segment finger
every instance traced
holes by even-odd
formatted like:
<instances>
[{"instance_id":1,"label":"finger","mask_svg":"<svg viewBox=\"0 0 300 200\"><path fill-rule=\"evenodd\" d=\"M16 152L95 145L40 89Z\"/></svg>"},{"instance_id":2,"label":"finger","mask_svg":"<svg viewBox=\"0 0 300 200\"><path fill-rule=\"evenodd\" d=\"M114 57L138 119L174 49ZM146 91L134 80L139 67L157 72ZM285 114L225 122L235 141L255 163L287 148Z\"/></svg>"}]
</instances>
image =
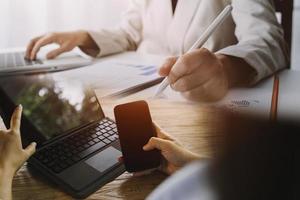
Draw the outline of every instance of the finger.
<instances>
[{"instance_id":1,"label":"finger","mask_svg":"<svg viewBox=\"0 0 300 200\"><path fill-rule=\"evenodd\" d=\"M61 46L61 47L52 51L47 54L47 59L53 59L60 55L61 54L69 50L65 47L63 46Z\"/></svg>"},{"instance_id":2,"label":"finger","mask_svg":"<svg viewBox=\"0 0 300 200\"><path fill-rule=\"evenodd\" d=\"M132 174L134 177L138 177L147 175L151 173L157 169L158 168L153 168L155 169L151 169L139 172L135 172Z\"/></svg>"},{"instance_id":3,"label":"finger","mask_svg":"<svg viewBox=\"0 0 300 200\"><path fill-rule=\"evenodd\" d=\"M177 80L183 76L188 75L192 73L196 70L199 69L199 66L204 66L202 65L205 61L207 65L208 64L209 64L207 60L211 60L210 58L211 54L208 50L203 48L204 49L198 49L184 55L180 57L176 63L175 63L168 76L170 83L171 84L175 83Z\"/></svg>"},{"instance_id":4,"label":"finger","mask_svg":"<svg viewBox=\"0 0 300 200\"><path fill-rule=\"evenodd\" d=\"M166 149L170 144L170 141L163 139L155 137L152 137L147 144L143 146L143 150L148 151L155 149L162 150Z\"/></svg>"},{"instance_id":5,"label":"finger","mask_svg":"<svg viewBox=\"0 0 300 200\"><path fill-rule=\"evenodd\" d=\"M31 40L26 49L25 59L26 57L26 59L30 59L30 56L33 48L35 44L41 37L42 36L38 37L37 37Z\"/></svg>"},{"instance_id":6,"label":"finger","mask_svg":"<svg viewBox=\"0 0 300 200\"><path fill-rule=\"evenodd\" d=\"M21 123L22 109L22 105L19 105L15 110L11 118L10 125L10 129L15 133L19 133Z\"/></svg>"},{"instance_id":7,"label":"finger","mask_svg":"<svg viewBox=\"0 0 300 200\"><path fill-rule=\"evenodd\" d=\"M158 139L159 138L160 138L168 140L174 141L175 139L164 131L157 123L153 121L153 126L155 127Z\"/></svg>"},{"instance_id":8,"label":"finger","mask_svg":"<svg viewBox=\"0 0 300 200\"><path fill-rule=\"evenodd\" d=\"M176 81L175 83L171 84L171 88L176 91L181 92L185 92L196 88L202 85L208 81L213 76L214 76L217 71L218 70L214 67L212 66L208 66L206 67L200 68L193 73L188 75L183 76Z\"/></svg>"},{"instance_id":9,"label":"finger","mask_svg":"<svg viewBox=\"0 0 300 200\"><path fill-rule=\"evenodd\" d=\"M159 69L159 75L164 76L168 76L168 75L171 70L173 66L176 62L178 58L179 57L169 57L171 58L167 58L164 63Z\"/></svg>"},{"instance_id":10,"label":"finger","mask_svg":"<svg viewBox=\"0 0 300 200\"><path fill-rule=\"evenodd\" d=\"M124 159L123 156L121 156L118 158L118 162L123 163L124 163Z\"/></svg>"},{"instance_id":11,"label":"finger","mask_svg":"<svg viewBox=\"0 0 300 200\"><path fill-rule=\"evenodd\" d=\"M28 158L34 154L36 150L36 145L38 145L34 142L31 143L31 144L24 149L24 151L27 157Z\"/></svg>"},{"instance_id":12,"label":"finger","mask_svg":"<svg viewBox=\"0 0 300 200\"><path fill-rule=\"evenodd\" d=\"M52 35L48 35L50 36L46 36L38 40L35 44L31 52L30 59L32 60L36 59L36 56L41 47L45 46L46 45L50 44L54 42L54 36Z\"/></svg>"}]
</instances>

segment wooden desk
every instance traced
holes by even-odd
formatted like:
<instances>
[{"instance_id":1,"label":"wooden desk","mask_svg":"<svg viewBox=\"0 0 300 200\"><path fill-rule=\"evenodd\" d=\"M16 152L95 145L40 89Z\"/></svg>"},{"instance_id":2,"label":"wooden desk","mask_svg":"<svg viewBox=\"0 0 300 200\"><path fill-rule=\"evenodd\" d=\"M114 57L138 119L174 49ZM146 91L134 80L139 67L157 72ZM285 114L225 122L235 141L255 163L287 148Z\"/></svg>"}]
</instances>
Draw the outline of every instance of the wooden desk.
<instances>
[{"instance_id":1,"label":"wooden desk","mask_svg":"<svg viewBox=\"0 0 300 200\"><path fill-rule=\"evenodd\" d=\"M211 117L214 112L212 109L202 107L196 104L184 103L176 103L164 100L160 101L149 101L150 108L153 118L163 128L172 135L179 139L185 147L191 150L199 153L204 157L208 157L211 153L211 149L209 148L208 139L215 136L216 134L213 129ZM134 178L130 174L125 173L112 182L106 185L86 199L128 199L132 200L137 199L143 199L159 184L167 177L160 172L156 172L147 176ZM18 172L15 177L13 183L13 197L15 200L24 199L28 199L32 200L39 199L43 200L64 199L72 199L71 197L63 192L58 188L45 180L41 180L40 178L34 177L29 173L25 164ZM103 110L107 116L113 118L113 107L118 104L133 100L129 98L112 101L107 101L101 102Z\"/></svg>"}]
</instances>

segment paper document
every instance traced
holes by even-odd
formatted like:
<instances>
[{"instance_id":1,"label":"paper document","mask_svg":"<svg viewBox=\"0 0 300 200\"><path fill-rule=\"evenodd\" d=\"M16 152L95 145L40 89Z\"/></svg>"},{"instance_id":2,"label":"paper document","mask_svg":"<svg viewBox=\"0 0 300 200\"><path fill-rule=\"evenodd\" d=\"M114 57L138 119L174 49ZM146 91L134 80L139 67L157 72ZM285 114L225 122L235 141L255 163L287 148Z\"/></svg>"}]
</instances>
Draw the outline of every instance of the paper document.
<instances>
[{"instance_id":1,"label":"paper document","mask_svg":"<svg viewBox=\"0 0 300 200\"><path fill-rule=\"evenodd\" d=\"M154 97L155 94L159 85L157 85L152 87L151 87L140 92L132 95L133 98L137 99L154 100L154 99L159 100L166 100L176 102L188 102L180 93L173 90L169 87L167 87L165 91L157 97Z\"/></svg>"},{"instance_id":2,"label":"paper document","mask_svg":"<svg viewBox=\"0 0 300 200\"><path fill-rule=\"evenodd\" d=\"M274 78L272 77L263 81L259 84L252 88L241 88L231 89L225 97L221 101L213 103L201 103L207 105L212 105L216 106L225 107L230 110L244 113L257 114L263 118L268 119L270 115L271 102L272 98L273 86ZM178 92L173 91L169 86L159 98L165 100L178 102L193 103L193 102L187 100ZM133 95L135 99L152 99L158 86L155 86Z\"/></svg>"},{"instance_id":3,"label":"paper document","mask_svg":"<svg viewBox=\"0 0 300 200\"><path fill-rule=\"evenodd\" d=\"M162 78L158 75L157 70L158 68L164 60L164 57L156 56L155 55L141 54L133 52L128 52L126 53L120 54L100 59L94 64L86 67L68 71L61 72L53 75L53 76L56 81L63 80L78 80L90 86L98 92L103 97L108 96L138 85L150 82L159 78Z\"/></svg>"},{"instance_id":4,"label":"paper document","mask_svg":"<svg viewBox=\"0 0 300 200\"><path fill-rule=\"evenodd\" d=\"M90 86L96 90L100 97L104 97L119 93L135 87L152 81L160 78L157 72L158 68L164 61L166 57L146 54L141 54L134 52L128 52L124 53L99 59L93 65L82 68L56 73L52 74L56 81L63 80L78 80ZM273 78L269 78L252 88L239 88L230 90L226 96L220 101L212 105L214 105L226 107L234 111L238 111L259 114L266 118L269 118L270 113L273 85ZM182 102L188 102L180 93L173 91L169 86L159 98L171 101ZM144 90L134 94L133 98L140 99L152 99L158 86L149 85L142 89Z\"/></svg>"},{"instance_id":5,"label":"paper document","mask_svg":"<svg viewBox=\"0 0 300 200\"><path fill-rule=\"evenodd\" d=\"M278 108L277 115L279 120L285 119L292 120L299 120L300 118L300 71L289 70L285 70L279 74L279 89Z\"/></svg>"},{"instance_id":6,"label":"paper document","mask_svg":"<svg viewBox=\"0 0 300 200\"><path fill-rule=\"evenodd\" d=\"M238 88L230 90L226 96L221 101L217 102L217 105L225 107L233 111L236 111L244 113L253 114L257 115L267 120L270 116L270 112L272 99L274 78L272 77L263 81L257 85L252 88Z\"/></svg>"}]
</instances>

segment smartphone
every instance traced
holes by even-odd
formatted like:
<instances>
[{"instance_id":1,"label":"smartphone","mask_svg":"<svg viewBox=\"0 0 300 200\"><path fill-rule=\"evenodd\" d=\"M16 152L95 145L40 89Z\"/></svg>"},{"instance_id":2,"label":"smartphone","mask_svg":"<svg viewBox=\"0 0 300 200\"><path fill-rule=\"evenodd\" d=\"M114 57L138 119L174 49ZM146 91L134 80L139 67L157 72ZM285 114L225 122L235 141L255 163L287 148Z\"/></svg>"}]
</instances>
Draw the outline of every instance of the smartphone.
<instances>
[{"instance_id":1,"label":"smartphone","mask_svg":"<svg viewBox=\"0 0 300 200\"><path fill-rule=\"evenodd\" d=\"M150 138L156 136L156 131L153 125L148 104L144 101L137 101L116 106L114 109L114 113L122 151L125 167L128 172L136 172L154 168L158 167L160 164L160 153L158 150L144 151L143 146L148 143Z\"/></svg>"}]
</instances>

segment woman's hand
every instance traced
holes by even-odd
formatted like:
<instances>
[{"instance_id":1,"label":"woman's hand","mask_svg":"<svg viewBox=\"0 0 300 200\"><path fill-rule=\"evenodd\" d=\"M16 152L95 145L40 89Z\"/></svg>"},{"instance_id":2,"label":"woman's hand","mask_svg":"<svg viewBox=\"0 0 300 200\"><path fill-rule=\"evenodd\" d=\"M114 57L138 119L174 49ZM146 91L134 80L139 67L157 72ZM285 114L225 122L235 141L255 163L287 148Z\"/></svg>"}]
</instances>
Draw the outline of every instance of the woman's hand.
<instances>
[{"instance_id":1,"label":"woman's hand","mask_svg":"<svg viewBox=\"0 0 300 200\"><path fill-rule=\"evenodd\" d=\"M159 169L165 173L170 174L174 173L176 171L184 166L189 163L200 158L198 155L191 152L186 149L180 145L177 141L162 130L158 125L154 124L156 128L157 133L157 137L152 137L149 141L143 148L145 151L149 151L155 149L157 149L161 151L162 159L161 165Z\"/></svg>"},{"instance_id":2,"label":"woman's hand","mask_svg":"<svg viewBox=\"0 0 300 200\"><path fill-rule=\"evenodd\" d=\"M257 74L256 70L241 58L219 54L215 54L204 48L201 48L186 54L180 57L172 57L166 60L159 70L159 74L162 76L168 76L172 89L179 92L188 99L195 101L216 101L225 96L229 88L237 86L249 86L252 81Z\"/></svg>"},{"instance_id":3,"label":"woman's hand","mask_svg":"<svg viewBox=\"0 0 300 200\"><path fill-rule=\"evenodd\" d=\"M22 107L20 104L15 110L12 116L11 121L10 129L8 130L0 130L0 171L14 175L15 173L26 161L35 151L36 146L36 142L31 144L25 149L22 148L22 145L20 131L20 127L22 111Z\"/></svg>"},{"instance_id":4,"label":"woman's hand","mask_svg":"<svg viewBox=\"0 0 300 200\"><path fill-rule=\"evenodd\" d=\"M99 52L99 49L97 45L88 33L89 32L83 31L76 31L74 32L51 33L44 35L40 36L33 39L32 39L27 47L26 54L26 58L30 60L35 60L38 53L41 47L54 43L59 45L60 47L59 48L52 51L47 54L47 59L53 59L59 55L65 52L67 52L72 50L77 46L86 53L92 56L96 56Z\"/></svg>"},{"instance_id":5,"label":"woman's hand","mask_svg":"<svg viewBox=\"0 0 300 200\"><path fill-rule=\"evenodd\" d=\"M164 65L160 69L159 73L163 76L168 76L170 83L170 85L174 90L182 93L182 95L188 99L196 101L214 101L218 100L224 96L227 92L229 87L229 81L225 72L223 64L218 58L215 54L211 53L209 50L202 48L203 49L198 49L184 55L178 58L174 57L167 59Z\"/></svg>"},{"instance_id":6,"label":"woman's hand","mask_svg":"<svg viewBox=\"0 0 300 200\"><path fill-rule=\"evenodd\" d=\"M32 143L24 149L22 147L20 131L20 127L22 111L22 106L18 106L15 110L12 116L11 120L10 129L8 130L0 130L0 199L6 200L11 199L11 193L12 181L13 177L16 172L26 161L35 151L36 143Z\"/></svg>"}]
</instances>

